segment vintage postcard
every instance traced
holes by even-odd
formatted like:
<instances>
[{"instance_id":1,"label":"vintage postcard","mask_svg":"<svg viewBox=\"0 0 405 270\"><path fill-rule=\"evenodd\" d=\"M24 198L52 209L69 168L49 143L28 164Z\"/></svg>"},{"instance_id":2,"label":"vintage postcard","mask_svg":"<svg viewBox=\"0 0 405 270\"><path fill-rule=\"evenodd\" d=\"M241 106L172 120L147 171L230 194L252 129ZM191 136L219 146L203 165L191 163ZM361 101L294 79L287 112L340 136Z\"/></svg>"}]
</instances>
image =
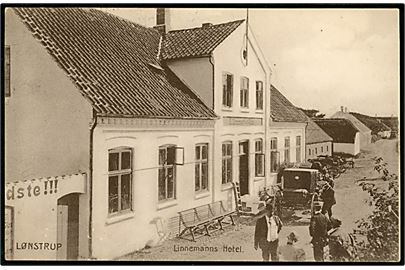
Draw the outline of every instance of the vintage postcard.
<instances>
[{"instance_id":1,"label":"vintage postcard","mask_svg":"<svg viewBox=\"0 0 405 270\"><path fill-rule=\"evenodd\" d=\"M401 218L399 191L400 187L400 18L403 6L368 7L332 6L328 8L238 6L222 7L189 7L37 6L2 5L2 15L4 24L3 71L4 141L3 263L10 264L16 261L70 261L159 262L286 262L319 263L364 262L402 263L400 242Z\"/></svg>"}]
</instances>

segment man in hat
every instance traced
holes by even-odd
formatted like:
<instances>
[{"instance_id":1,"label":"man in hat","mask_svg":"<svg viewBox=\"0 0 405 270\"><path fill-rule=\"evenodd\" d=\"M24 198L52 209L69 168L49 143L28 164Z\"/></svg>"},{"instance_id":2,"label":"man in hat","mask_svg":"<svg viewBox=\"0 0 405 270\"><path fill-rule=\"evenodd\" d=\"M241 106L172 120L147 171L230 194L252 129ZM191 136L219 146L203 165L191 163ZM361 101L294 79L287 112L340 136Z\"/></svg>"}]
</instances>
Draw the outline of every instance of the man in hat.
<instances>
[{"instance_id":1,"label":"man in hat","mask_svg":"<svg viewBox=\"0 0 405 270\"><path fill-rule=\"evenodd\" d=\"M333 188L334 184L334 183L332 179L328 179L327 184L326 182L321 193L321 197L324 203L322 209L322 214L324 214L328 213L329 218L333 217L332 216L332 207L335 203L336 205L335 192Z\"/></svg>"},{"instance_id":2,"label":"man in hat","mask_svg":"<svg viewBox=\"0 0 405 270\"><path fill-rule=\"evenodd\" d=\"M265 211L266 211L265 215L257 220L255 229L254 244L254 248L257 250L259 246L262 251L262 255L263 261L269 261L270 257L272 261L278 261L278 235L282 227L282 223L279 217L273 214L273 208L271 204L267 204Z\"/></svg>"},{"instance_id":3,"label":"man in hat","mask_svg":"<svg viewBox=\"0 0 405 270\"><path fill-rule=\"evenodd\" d=\"M305 251L301 248L297 248L294 243L298 241L298 239L295 232L291 232L287 237L287 244L279 247L279 253L281 256L282 260L287 261L305 261Z\"/></svg>"},{"instance_id":4,"label":"man in hat","mask_svg":"<svg viewBox=\"0 0 405 270\"><path fill-rule=\"evenodd\" d=\"M314 257L315 261L324 261L324 248L327 244L328 232L331 229L331 225L329 220L325 215L321 213L322 204L318 202L315 202L313 208L314 213L310 220L309 233L312 238L311 242L313 246Z\"/></svg>"},{"instance_id":5,"label":"man in hat","mask_svg":"<svg viewBox=\"0 0 405 270\"><path fill-rule=\"evenodd\" d=\"M333 228L328 232L329 236L329 254L332 261L337 262L352 261L355 256L355 249L354 240L352 235L341 228L342 222L338 219L334 218L330 218L331 223Z\"/></svg>"}]
</instances>

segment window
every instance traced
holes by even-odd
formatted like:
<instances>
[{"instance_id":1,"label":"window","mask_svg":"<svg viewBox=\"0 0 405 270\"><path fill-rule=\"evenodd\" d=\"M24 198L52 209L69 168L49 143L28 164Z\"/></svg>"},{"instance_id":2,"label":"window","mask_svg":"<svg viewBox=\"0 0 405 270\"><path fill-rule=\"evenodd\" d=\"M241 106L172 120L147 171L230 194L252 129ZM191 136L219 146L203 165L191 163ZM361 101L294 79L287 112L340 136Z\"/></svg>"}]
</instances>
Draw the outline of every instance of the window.
<instances>
[{"instance_id":1,"label":"window","mask_svg":"<svg viewBox=\"0 0 405 270\"><path fill-rule=\"evenodd\" d=\"M256 109L258 110L262 110L263 108L263 82L261 81L256 81Z\"/></svg>"},{"instance_id":2,"label":"window","mask_svg":"<svg viewBox=\"0 0 405 270\"><path fill-rule=\"evenodd\" d=\"M264 176L264 165L265 167L263 148L263 140L261 139L259 139L255 141L255 176Z\"/></svg>"},{"instance_id":3,"label":"window","mask_svg":"<svg viewBox=\"0 0 405 270\"><path fill-rule=\"evenodd\" d=\"M198 144L195 148L195 160L196 158L195 165L195 191L201 191L208 190L208 144Z\"/></svg>"},{"instance_id":4,"label":"window","mask_svg":"<svg viewBox=\"0 0 405 270\"><path fill-rule=\"evenodd\" d=\"M118 213L127 210L132 210L132 153L131 149L125 148L118 148L116 149L109 150L108 167L108 173L109 179L108 186L109 214Z\"/></svg>"},{"instance_id":5,"label":"window","mask_svg":"<svg viewBox=\"0 0 405 270\"><path fill-rule=\"evenodd\" d=\"M159 147L159 162L158 185L158 197L159 201L172 199L176 199L176 168L175 164L176 158L176 147L173 145L163 146Z\"/></svg>"},{"instance_id":6,"label":"window","mask_svg":"<svg viewBox=\"0 0 405 270\"><path fill-rule=\"evenodd\" d=\"M165 23L165 9L163 8L157 8L156 13L156 25L164 25Z\"/></svg>"},{"instance_id":7,"label":"window","mask_svg":"<svg viewBox=\"0 0 405 270\"><path fill-rule=\"evenodd\" d=\"M284 162L286 163L290 163L290 138L288 135L286 138L285 136L284 145Z\"/></svg>"},{"instance_id":8,"label":"window","mask_svg":"<svg viewBox=\"0 0 405 270\"><path fill-rule=\"evenodd\" d=\"M241 81L240 98L240 106L244 108L248 108L249 106L249 79L246 77L241 77Z\"/></svg>"},{"instance_id":9,"label":"window","mask_svg":"<svg viewBox=\"0 0 405 270\"><path fill-rule=\"evenodd\" d=\"M317 146L315 149L315 155L317 155Z\"/></svg>"},{"instance_id":10,"label":"window","mask_svg":"<svg viewBox=\"0 0 405 270\"><path fill-rule=\"evenodd\" d=\"M4 81L5 85L4 86L5 91L4 93L5 97L10 97L11 92L10 89L10 46L5 46L4 57L5 57L4 66Z\"/></svg>"},{"instance_id":11,"label":"window","mask_svg":"<svg viewBox=\"0 0 405 270\"><path fill-rule=\"evenodd\" d=\"M232 181L232 142L224 142L222 145L222 184L224 184L228 183Z\"/></svg>"},{"instance_id":12,"label":"window","mask_svg":"<svg viewBox=\"0 0 405 270\"><path fill-rule=\"evenodd\" d=\"M223 76L223 105L227 107L232 107L233 88L233 75L228 73L224 73Z\"/></svg>"},{"instance_id":13,"label":"window","mask_svg":"<svg viewBox=\"0 0 405 270\"><path fill-rule=\"evenodd\" d=\"M321 146L321 151L323 154L323 146Z\"/></svg>"},{"instance_id":14,"label":"window","mask_svg":"<svg viewBox=\"0 0 405 270\"><path fill-rule=\"evenodd\" d=\"M311 149L308 149L308 150L309 153L307 154L311 155Z\"/></svg>"},{"instance_id":15,"label":"window","mask_svg":"<svg viewBox=\"0 0 405 270\"><path fill-rule=\"evenodd\" d=\"M328 151L328 146L326 146L326 150L328 153L329 149Z\"/></svg>"},{"instance_id":16,"label":"window","mask_svg":"<svg viewBox=\"0 0 405 270\"><path fill-rule=\"evenodd\" d=\"M276 137L272 137L270 143L270 153L271 169L270 167L271 172L277 172L277 171L279 167L279 154L277 150L277 139Z\"/></svg>"},{"instance_id":17,"label":"window","mask_svg":"<svg viewBox=\"0 0 405 270\"><path fill-rule=\"evenodd\" d=\"M301 162L301 136L296 136L296 162Z\"/></svg>"}]
</instances>

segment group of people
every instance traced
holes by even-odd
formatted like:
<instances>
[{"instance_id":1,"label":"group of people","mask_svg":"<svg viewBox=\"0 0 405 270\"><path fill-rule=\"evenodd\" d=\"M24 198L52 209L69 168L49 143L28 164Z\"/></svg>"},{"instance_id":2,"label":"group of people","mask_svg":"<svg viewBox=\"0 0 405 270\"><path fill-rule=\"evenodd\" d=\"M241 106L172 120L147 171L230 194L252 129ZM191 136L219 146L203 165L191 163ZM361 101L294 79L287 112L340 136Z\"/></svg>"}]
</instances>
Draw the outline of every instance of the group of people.
<instances>
[{"instance_id":1,"label":"group of people","mask_svg":"<svg viewBox=\"0 0 405 270\"><path fill-rule=\"evenodd\" d=\"M287 236L287 240L286 244L279 247L279 234L283 226L281 219L276 215L273 214L273 208L272 204L266 204L266 211L265 215L257 220L255 229L254 244L254 248L257 250L259 247L262 251L262 255L263 261L269 261L270 259L273 261L279 261L279 257L281 254L282 260L289 261L305 261L305 253L303 249L295 247L294 243L298 241L296 234L292 232Z\"/></svg>"},{"instance_id":2,"label":"group of people","mask_svg":"<svg viewBox=\"0 0 405 270\"><path fill-rule=\"evenodd\" d=\"M350 261L354 256L354 242L352 237L341 228L342 221L332 217L332 206L336 204L333 179L325 175L326 183L319 192L320 200L315 202L313 206L313 211L310 222L309 232L312 239L313 253L315 261L324 261L324 248L329 245L329 253L331 261ZM295 232L288 234L285 244L279 247L279 234L283 226L281 219L274 213L273 204L267 204L264 216L258 219L256 223L254 239L254 249L262 249L262 257L264 261L279 261L280 259L286 261L306 261L305 251L301 248L297 247L298 238Z\"/></svg>"}]
</instances>

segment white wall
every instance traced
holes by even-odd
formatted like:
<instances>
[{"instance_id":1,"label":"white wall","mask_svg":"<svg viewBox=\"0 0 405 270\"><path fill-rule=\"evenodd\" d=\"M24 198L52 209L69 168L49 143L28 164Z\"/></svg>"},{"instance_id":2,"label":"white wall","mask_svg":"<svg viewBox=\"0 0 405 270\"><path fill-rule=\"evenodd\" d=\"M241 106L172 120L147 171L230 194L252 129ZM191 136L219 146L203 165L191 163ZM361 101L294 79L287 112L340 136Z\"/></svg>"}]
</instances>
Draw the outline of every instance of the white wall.
<instances>
[{"instance_id":1,"label":"white wall","mask_svg":"<svg viewBox=\"0 0 405 270\"><path fill-rule=\"evenodd\" d=\"M166 227L169 218L178 216L178 212L187 209L212 202L213 166L213 130L202 121L190 126L175 126L172 122L178 120L159 120L156 125L150 126L147 119L140 124L129 125L111 124L97 124L94 135L94 147L93 204L93 257L100 259L109 259L126 254L145 247L146 244L156 244L159 238L157 228L151 221L161 218ZM108 150L120 146L133 148L133 211L128 214L111 217L108 213ZM185 149L185 165L177 166L176 175L177 182L176 187L176 200L165 203L158 203L158 147L166 144L174 144ZM196 143L209 143L209 191L201 194L196 194L194 190L194 171L195 147Z\"/></svg>"},{"instance_id":2,"label":"white wall","mask_svg":"<svg viewBox=\"0 0 405 270\"><path fill-rule=\"evenodd\" d=\"M80 193L79 200L79 255L83 258L87 257L88 251L88 207L87 178L85 174L72 175L36 179L16 182L6 184L5 189L6 206L11 206L14 210L14 233L13 242L14 254L13 259L20 260L57 260L57 250L45 249L39 249L39 244L37 249L22 248L29 243L47 243L54 245L57 241L57 200L65 195L72 193ZM50 181L57 182L57 188L50 194Z\"/></svg>"},{"instance_id":3,"label":"white wall","mask_svg":"<svg viewBox=\"0 0 405 270\"><path fill-rule=\"evenodd\" d=\"M191 58L176 60L168 61L167 63L170 69L187 85L197 94L199 95L206 105L212 109L214 104L213 85L214 76L213 72L214 68L213 64L210 61L210 57L202 57L200 58Z\"/></svg>"},{"instance_id":4,"label":"white wall","mask_svg":"<svg viewBox=\"0 0 405 270\"><path fill-rule=\"evenodd\" d=\"M215 88L214 107L216 113L221 117L215 124L215 147L216 151L214 159L219 161L215 163L214 173L216 177L215 194L215 200L228 200L228 203L234 205L234 200L233 191L230 184L222 185L222 159L221 146L224 141L233 141L233 181L239 181L239 142L243 140L249 140L249 196L257 196L259 190L264 186L266 182L268 163L268 158L265 159L266 164L265 168L265 177L255 177L254 164L254 141L259 138L263 139L263 146L265 151L267 151L266 129L265 128L267 118L266 115L266 99L269 99L270 79L270 71L259 60L257 44L253 43L249 43L248 54L248 64L246 67L241 59L242 51L245 47L244 38L246 26L243 22L236 30L215 49L213 54L215 66L214 70L215 74L214 81ZM233 104L232 108L224 108L222 104L222 80L223 72L231 73L234 79L233 88ZM240 81L242 76L249 78L249 104L248 109L240 107ZM224 125L223 117L229 117L252 118L260 119L261 124L255 125L242 124L233 126L229 125ZM256 81L263 81L263 110L256 110Z\"/></svg>"},{"instance_id":5,"label":"white wall","mask_svg":"<svg viewBox=\"0 0 405 270\"><path fill-rule=\"evenodd\" d=\"M5 44L10 46L11 57L11 96L6 98L5 111L5 171L6 181L10 182L36 178L83 172L88 171L89 151L89 125L92 115L92 109L90 105L83 97L66 74L56 63L43 46L33 37L31 33L12 10L7 8L5 19L6 25Z\"/></svg>"},{"instance_id":6,"label":"white wall","mask_svg":"<svg viewBox=\"0 0 405 270\"><path fill-rule=\"evenodd\" d=\"M330 140L329 142L325 142L309 144L306 145L306 160L315 158L320 155L326 155L331 156L332 154L332 143ZM316 153L315 151L316 148ZM311 154L310 152L311 150Z\"/></svg>"},{"instance_id":7,"label":"white wall","mask_svg":"<svg viewBox=\"0 0 405 270\"><path fill-rule=\"evenodd\" d=\"M333 143L333 152L340 152L356 155L360 153L360 134L361 133L357 132L355 138L355 142L353 143Z\"/></svg>"},{"instance_id":8,"label":"white wall","mask_svg":"<svg viewBox=\"0 0 405 270\"><path fill-rule=\"evenodd\" d=\"M269 143L271 138L276 137L277 139L277 147L280 154L280 165L284 162L285 158L284 153L284 143L285 137L290 136L290 162L295 164L296 160L296 136L301 136L301 162L305 162L305 131L306 123L283 123L271 122L270 130L268 139ZM270 167L269 166L266 173L270 174L270 178L267 185L275 185L277 180L277 173L270 173ZM268 158L270 162L270 155Z\"/></svg>"},{"instance_id":9,"label":"white wall","mask_svg":"<svg viewBox=\"0 0 405 270\"><path fill-rule=\"evenodd\" d=\"M224 141L233 141L233 180L238 182L239 176L239 142L243 140L249 140L249 191L250 195L256 195L258 191L265 183L265 177L254 177L254 141L259 138L263 139L264 151L268 149L265 133L266 116L269 112L269 84L270 70L259 61L260 52L256 43L252 40L248 50L248 66L244 65L241 60L241 51L244 47L244 35L247 27L243 23L215 49L211 58L199 58L179 59L168 63L170 68L195 91L205 100L206 104L213 107L220 119L215 122L214 154L214 201L226 200L230 206L234 204L233 192L231 184L222 185L222 159L221 146ZM234 75L233 102L232 108L222 108L222 75L224 71ZM249 109L240 109L240 80L241 76L249 77ZM247 123L236 125L228 125L224 123L223 117L238 117L242 122L251 118L259 119L260 124L252 125ZM263 110L256 110L256 81L263 81ZM268 161L266 157L265 162L268 169ZM215 64L213 70L210 61ZM214 78L211 75L214 70ZM212 97L207 91L211 91Z\"/></svg>"}]
</instances>

